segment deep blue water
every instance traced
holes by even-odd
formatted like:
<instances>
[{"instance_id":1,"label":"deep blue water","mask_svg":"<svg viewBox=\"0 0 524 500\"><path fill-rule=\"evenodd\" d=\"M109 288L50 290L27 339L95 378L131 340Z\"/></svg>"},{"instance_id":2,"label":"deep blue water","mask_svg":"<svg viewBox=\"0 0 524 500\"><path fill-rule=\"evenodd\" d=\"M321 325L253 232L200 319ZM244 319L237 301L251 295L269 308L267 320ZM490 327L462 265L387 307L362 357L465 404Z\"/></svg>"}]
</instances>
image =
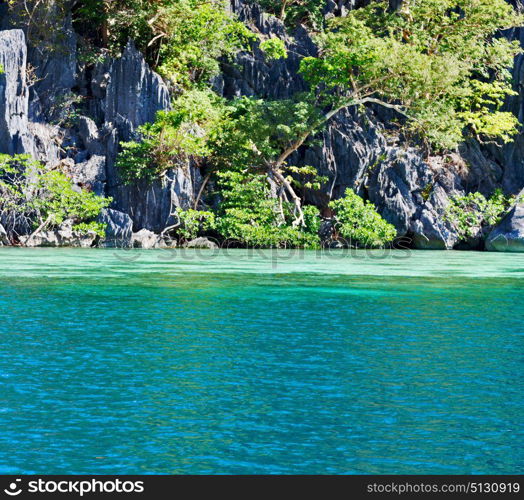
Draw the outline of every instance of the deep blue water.
<instances>
[{"instance_id":1,"label":"deep blue water","mask_svg":"<svg viewBox=\"0 0 524 500\"><path fill-rule=\"evenodd\" d=\"M164 251L116 252L109 250L0 249L0 473L130 474L161 473L277 473L396 474L524 473L524 372L524 255L446 252L379 253L321 256L315 253L250 255L240 250L218 255L195 251L183 255Z\"/></svg>"}]
</instances>

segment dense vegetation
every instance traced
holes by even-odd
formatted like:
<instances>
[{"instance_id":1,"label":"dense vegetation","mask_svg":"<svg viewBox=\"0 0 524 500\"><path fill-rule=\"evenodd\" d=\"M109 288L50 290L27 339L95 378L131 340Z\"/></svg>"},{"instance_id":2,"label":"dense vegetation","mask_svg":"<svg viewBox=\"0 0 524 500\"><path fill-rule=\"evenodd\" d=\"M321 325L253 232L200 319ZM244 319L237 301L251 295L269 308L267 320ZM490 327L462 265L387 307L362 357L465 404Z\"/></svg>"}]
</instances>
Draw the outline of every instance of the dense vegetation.
<instances>
[{"instance_id":1,"label":"dense vegetation","mask_svg":"<svg viewBox=\"0 0 524 500\"><path fill-rule=\"evenodd\" d=\"M447 208L444 218L453 225L460 239L466 242L484 235L497 224L513 205L518 201L517 197L511 196L504 196L501 190L496 190L488 199L482 194L477 192L462 196L453 197L450 204Z\"/></svg>"},{"instance_id":2,"label":"dense vegetation","mask_svg":"<svg viewBox=\"0 0 524 500\"><path fill-rule=\"evenodd\" d=\"M373 105L388 108L396 115L400 132L410 140L433 151L454 150L463 139L472 136L481 141L509 142L517 131L518 118L501 109L506 98L514 94L508 69L521 47L500 36L501 30L524 24L521 18L505 0L461 0L373 1L340 17L324 18L324 0L261 1L262 8L285 21L291 35L296 24L304 23L313 34L319 47L319 56L302 58L300 72L310 87L306 92L278 101L242 97L228 101L212 92L211 81L225 61L259 43L269 61L287 57L285 40L257 36L226 9L226 0L158 0L87 0L76 5L74 19L76 30L82 34L81 47L95 59L107 53L117 54L131 37L152 65L172 87L173 111L159 113L156 122L142 126L136 140L123 144L118 163L124 182L133 183L140 179L155 181L171 169L191 161L202 167L209 188L189 211L177 211L178 221L169 229L184 240L201 232L214 232L223 238L260 246L318 246L319 217L317 208L303 205L306 192L319 189L324 181L311 166L293 164L294 154L343 109ZM332 202L341 235L360 245L383 246L396 237L393 228L353 191L347 191L345 199ZM46 2L29 2L33 10L20 8L21 2L13 1L13 7L30 20L34 12L46 8Z\"/></svg>"},{"instance_id":3,"label":"dense vegetation","mask_svg":"<svg viewBox=\"0 0 524 500\"><path fill-rule=\"evenodd\" d=\"M58 169L48 170L40 164L23 155L12 156L0 154L0 222L13 242L24 243L45 229L57 229L66 219L71 221L73 230L78 236L91 232L101 237L105 236L105 226L95 220L102 210L110 204L110 199L97 196L91 192L74 187L69 177Z\"/></svg>"}]
</instances>

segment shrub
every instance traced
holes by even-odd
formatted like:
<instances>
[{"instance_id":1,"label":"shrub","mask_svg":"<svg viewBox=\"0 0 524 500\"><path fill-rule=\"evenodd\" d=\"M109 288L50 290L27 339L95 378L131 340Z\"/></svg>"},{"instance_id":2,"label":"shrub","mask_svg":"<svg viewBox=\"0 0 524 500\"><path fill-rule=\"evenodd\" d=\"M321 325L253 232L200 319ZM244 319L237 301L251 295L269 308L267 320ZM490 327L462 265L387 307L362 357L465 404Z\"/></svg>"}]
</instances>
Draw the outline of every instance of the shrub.
<instances>
[{"instance_id":1,"label":"shrub","mask_svg":"<svg viewBox=\"0 0 524 500\"><path fill-rule=\"evenodd\" d=\"M211 230L215 228L215 215L213 212L196 210L192 209L185 210L178 208L175 213L175 216L178 220L178 226L176 229L177 234L184 240L191 240L197 237L199 233Z\"/></svg>"},{"instance_id":2,"label":"shrub","mask_svg":"<svg viewBox=\"0 0 524 500\"><path fill-rule=\"evenodd\" d=\"M444 220L448 221L456 230L460 240L465 240L476 237L479 233L486 232L500 221L517 200L514 196L506 197L500 189L496 189L489 199L478 192L467 194L469 195L452 197L449 204L444 213Z\"/></svg>"},{"instance_id":3,"label":"shrub","mask_svg":"<svg viewBox=\"0 0 524 500\"><path fill-rule=\"evenodd\" d=\"M332 201L329 205L335 213L336 229L344 239L345 239L351 244L367 247L383 247L397 236L394 226L385 221L375 209L375 206L369 201L366 202L351 189L347 189L344 197L337 200Z\"/></svg>"},{"instance_id":4,"label":"shrub","mask_svg":"<svg viewBox=\"0 0 524 500\"><path fill-rule=\"evenodd\" d=\"M196 89L185 93L173 102L173 109L169 111L162 111L157 114L155 122L146 124L138 128L138 140L121 143L122 150L117 159L117 166L124 182L130 184L142 179L150 182L161 177L170 168L176 167L191 157L203 157L211 153L210 141L223 122L226 115L226 107L224 101L210 91Z\"/></svg>"}]
</instances>

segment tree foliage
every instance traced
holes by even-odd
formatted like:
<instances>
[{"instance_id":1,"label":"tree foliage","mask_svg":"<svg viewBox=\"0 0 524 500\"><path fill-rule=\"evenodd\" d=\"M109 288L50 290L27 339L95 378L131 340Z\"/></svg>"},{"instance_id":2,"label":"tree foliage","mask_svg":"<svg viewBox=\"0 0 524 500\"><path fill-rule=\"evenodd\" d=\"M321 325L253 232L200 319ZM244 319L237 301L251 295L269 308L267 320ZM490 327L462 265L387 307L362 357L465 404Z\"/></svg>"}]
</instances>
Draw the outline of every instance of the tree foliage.
<instances>
[{"instance_id":1,"label":"tree foliage","mask_svg":"<svg viewBox=\"0 0 524 500\"><path fill-rule=\"evenodd\" d=\"M505 97L513 94L509 70L514 56L521 52L518 41L511 41L497 36L500 30L522 24L522 19L505 0L404 0L402 10L392 12L385 1L373 2L367 6L350 12L347 17L329 20L329 29L317 38L321 48L321 56L304 58L301 67L302 73L332 111L327 115L349 106L367 104L376 104L393 108L406 118L410 130L421 135L438 148L454 148L468 131L480 138L509 140L516 132L517 118L501 110Z\"/></svg>"},{"instance_id":2,"label":"tree foliage","mask_svg":"<svg viewBox=\"0 0 524 500\"><path fill-rule=\"evenodd\" d=\"M257 1L266 11L271 13L286 23L288 26L293 27L299 23L304 24L313 29L318 30L322 28L324 24L324 17L323 13L325 8L326 2L319 0L261 0Z\"/></svg>"},{"instance_id":3,"label":"tree foliage","mask_svg":"<svg viewBox=\"0 0 524 500\"><path fill-rule=\"evenodd\" d=\"M216 219L216 230L223 238L244 245L255 247L268 247L281 248L290 247L317 248L320 244L318 232L320 221L318 209L312 206L305 207L304 210L307 214L305 227L297 227L293 225L293 208L292 204L272 195L265 175L230 170L218 172L218 194L220 201Z\"/></svg>"},{"instance_id":4,"label":"tree foliage","mask_svg":"<svg viewBox=\"0 0 524 500\"><path fill-rule=\"evenodd\" d=\"M100 38L113 53L117 53L132 38L152 66L178 89L185 89L206 86L210 78L219 73L219 59L230 58L256 38L245 26L228 11L226 0L160 0L153 2L146 0L88 0L80 5L76 12L76 20L88 33L94 25L97 29L92 34L93 42L97 44Z\"/></svg>"}]
</instances>

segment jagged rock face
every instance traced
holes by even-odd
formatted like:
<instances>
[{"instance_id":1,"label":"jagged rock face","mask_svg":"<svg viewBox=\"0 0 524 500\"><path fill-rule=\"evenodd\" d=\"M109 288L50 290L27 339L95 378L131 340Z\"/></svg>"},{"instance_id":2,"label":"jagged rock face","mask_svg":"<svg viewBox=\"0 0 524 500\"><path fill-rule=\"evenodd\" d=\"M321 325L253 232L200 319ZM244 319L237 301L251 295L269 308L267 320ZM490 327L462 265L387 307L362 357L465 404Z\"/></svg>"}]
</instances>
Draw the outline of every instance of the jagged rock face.
<instances>
[{"instance_id":1,"label":"jagged rock face","mask_svg":"<svg viewBox=\"0 0 524 500\"><path fill-rule=\"evenodd\" d=\"M0 69L4 69L0 74L0 152L10 154L26 153L29 144L28 131L28 119L29 93L25 78L25 72L27 57L27 53L24 34L22 30L6 30L0 32Z\"/></svg>"},{"instance_id":2,"label":"jagged rock face","mask_svg":"<svg viewBox=\"0 0 524 500\"><path fill-rule=\"evenodd\" d=\"M54 16L56 20L56 31L53 30L54 39L50 42L55 46L53 50L42 49L38 44L29 43L28 60L35 72L35 83L32 89L30 116L33 121L53 121L64 117L72 108L74 97L72 90L76 83L76 76L77 56L76 52L77 38L72 25L71 12L65 18L57 11Z\"/></svg>"},{"instance_id":3,"label":"jagged rock face","mask_svg":"<svg viewBox=\"0 0 524 500\"><path fill-rule=\"evenodd\" d=\"M215 88L226 97L253 96L275 99L289 98L297 92L306 90L306 84L298 72L301 59L306 56L313 56L317 54L317 48L304 28L298 27L291 38L287 33L284 24L274 17L263 13L258 5L240 0L232 0L232 9L241 20L252 26L256 27L256 31L266 36L278 36L286 41L289 50L287 59L272 61L267 61L262 51L256 46L252 53L242 52L237 56L234 64L224 63L223 68L223 74L215 83Z\"/></svg>"},{"instance_id":4,"label":"jagged rock face","mask_svg":"<svg viewBox=\"0 0 524 500\"><path fill-rule=\"evenodd\" d=\"M59 127L43 123L35 123L29 120L30 109L29 91L26 80L27 51L24 32L18 29L0 31L0 65L4 68L4 72L0 75L0 153L12 154L29 154L36 159L54 164L60 159L59 137L62 133Z\"/></svg>"},{"instance_id":5,"label":"jagged rock face","mask_svg":"<svg viewBox=\"0 0 524 500\"><path fill-rule=\"evenodd\" d=\"M156 113L161 110L166 110L170 108L170 99L169 92L161 77L151 70L140 53L135 47L133 43L129 42L121 58L113 60L109 72L105 98L103 102L103 107L105 122L115 124L122 140L129 140L138 126L148 122L154 121Z\"/></svg>"},{"instance_id":6,"label":"jagged rock face","mask_svg":"<svg viewBox=\"0 0 524 500\"><path fill-rule=\"evenodd\" d=\"M172 222L170 213L176 205L186 208L192 205L201 180L198 170L190 165L170 172L166 179L149 185L141 183L135 186L127 186L122 183L115 163L120 141L134 139L137 128L144 123L154 121L156 112L170 108L169 92L161 77L151 70L140 53L130 41L121 58L110 59L96 66L88 83L76 76L76 39L69 14L60 20L56 50L48 52L35 47L30 47L29 62L34 69L37 80L30 96L27 84L25 70L28 57L23 30L0 31L0 60L6 71L0 77L0 151L11 154L27 153L37 159L52 165L56 164L65 154L74 158L74 165L68 168L74 182L101 195L105 194L114 197L113 208L131 215L135 231L145 228L159 232ZM84 94L92 96L88 108L102 125L98 126L95 120L87 116L79 117L75 126L67 130L47 122L61 116L61 112L69 103L71 88L87 84Z\"/></svg>"}]
</instances>

